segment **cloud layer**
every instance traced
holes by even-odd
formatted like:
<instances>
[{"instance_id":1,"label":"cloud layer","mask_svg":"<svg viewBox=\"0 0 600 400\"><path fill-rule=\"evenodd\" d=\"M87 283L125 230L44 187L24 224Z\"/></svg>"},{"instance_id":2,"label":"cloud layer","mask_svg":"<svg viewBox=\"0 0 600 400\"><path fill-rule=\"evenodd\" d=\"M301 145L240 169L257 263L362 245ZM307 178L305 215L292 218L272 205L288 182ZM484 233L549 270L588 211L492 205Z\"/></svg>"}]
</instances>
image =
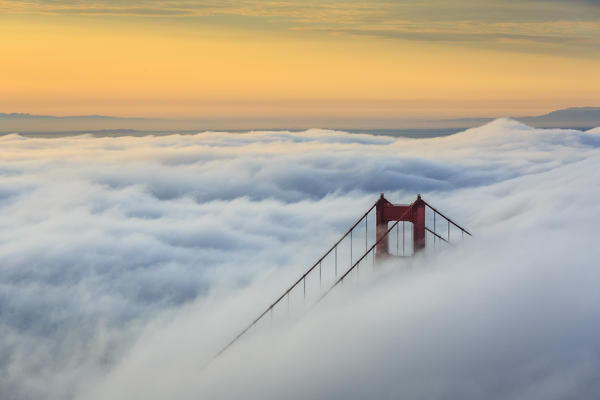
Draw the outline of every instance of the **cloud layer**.
<instances>
[{"instance_id":1,"label":"cloud layer","mask_svg":"<svg viewBox=\"0 0 600 400\"><path fill-rule=\"evenodd\" d=\"M228 133L216 132L185 136L98 138L86 136L40 140L13 135L0 138L3 154L0 166L0 383L2 398L227 398L407 398L581 398L597 392L599 311L597 259L600 255L593 241L600 211L595 200L599 195L600 134L595 131L536 130L507 119L444 138L415 140L329 131ZM393 265L341 291L306 317L288 320L254 335L206 369L201 368L240 327L309 264L374 201L381 190L393 201L410 202L418 192L477 233L474 241L400 265Z\"/></svg>"}]
</instances>

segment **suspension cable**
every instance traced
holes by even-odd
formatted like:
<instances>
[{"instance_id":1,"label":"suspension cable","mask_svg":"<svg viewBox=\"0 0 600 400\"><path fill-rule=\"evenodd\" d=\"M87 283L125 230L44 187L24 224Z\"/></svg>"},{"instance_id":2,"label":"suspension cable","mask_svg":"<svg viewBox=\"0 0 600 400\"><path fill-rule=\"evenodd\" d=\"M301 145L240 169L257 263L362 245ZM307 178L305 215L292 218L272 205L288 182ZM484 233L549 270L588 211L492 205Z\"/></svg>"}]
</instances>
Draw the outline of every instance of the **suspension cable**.
<instances>
[{"instance_id":1,"label":"suspension cable","mask_svg":"<svg viewBox=\"0 0 600 400\"><path fill-rule=\"evenodd\" d=\"M244 329L220 351L216 354L215 358L217 358L237 341L282 300L287 295L301 282L303 282L304 290L304 296L306 296L306 284L305 279L318 265L319 267L321 263L335 248L336 252L336 260L337 258L337 246L361 223L363 219L367 218L367 215L376 207L377 203L374 203L363 215L324 255L320 258L296 281L279 297L272 303L257 317Z\"/></svg>"}]
</instances>

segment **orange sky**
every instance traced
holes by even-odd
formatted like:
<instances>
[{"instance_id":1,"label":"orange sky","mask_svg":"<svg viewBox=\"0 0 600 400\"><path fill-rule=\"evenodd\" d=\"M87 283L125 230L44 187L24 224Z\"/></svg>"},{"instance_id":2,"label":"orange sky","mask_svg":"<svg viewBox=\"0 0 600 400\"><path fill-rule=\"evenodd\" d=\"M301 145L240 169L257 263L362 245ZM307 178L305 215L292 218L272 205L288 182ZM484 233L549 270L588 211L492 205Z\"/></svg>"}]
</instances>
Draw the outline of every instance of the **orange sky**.
<instances>
[{"instance_id":1,"label":"orange sky","mask_svg":"<svg viewBox=\"0 0 600 400\"><path fill-rule=\"evenodd\" d=\"M0 40L3 61L0 65L0 112L23 112L60 115L95 114L199 118L226 116L339 116L392 117L512 115L536 114L568 106L600 106L600 19L594 19L600 7L590 3L574 1L566 14L558 1L532 1L530 8L502 9L504 14L487 9L460 14L460 7L472 7L469 1L457 1L452 8L441 9L435 0L425 1L418 8L406 2L332 2L328 3L268 2L223 2L230 7L209 6L202 1L164 4L148 0L145 7L129 8L119 1L97 2L94 9L83 8L79 3L0 1ZM540 17L540 3L549 9ZM590 20L581 17L586 10Z\"/></svg>"}]
</instances>

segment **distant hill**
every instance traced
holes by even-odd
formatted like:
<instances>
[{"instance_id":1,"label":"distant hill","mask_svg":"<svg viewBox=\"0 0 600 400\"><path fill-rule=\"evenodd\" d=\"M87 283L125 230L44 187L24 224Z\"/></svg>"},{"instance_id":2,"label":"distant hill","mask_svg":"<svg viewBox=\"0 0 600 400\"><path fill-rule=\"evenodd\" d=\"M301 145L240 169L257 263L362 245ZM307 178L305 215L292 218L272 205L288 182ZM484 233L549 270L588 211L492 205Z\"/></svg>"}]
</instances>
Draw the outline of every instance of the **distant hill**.
<instances>
[{"instance_id":1,"label":"distant hill","mask_svg":"<svg viewBox=\"0 0 600 400\"><path fill-rule=\"evenodd\" d=\"M42 115L38 115L26 113L0 113L0 119L43 119L66 120L74 120L91 119L101 119L105 120L107 119L111 120L118 119L124 119L120 117L97 115L91 115L69 116L60 116Z\"/></svg>"},{"instance_id":2,"label":"distant hill","mask_svg":"<svg viewBox=\"0 0 600 400\"><path fill-rule=\"evenodd\" d=\"M600 107L581 107L577 108L570 108L558 110L540 116L530 117L521 117L516 119L530 125L548 127L596 127L600 126Z\"/></svg>"},{"instance_id":3,"label":"distant hill","mask_svg":"<svg viewBox=\"0 0 600 400\"><path fill-rule=\"evenodd\" d=\"M579 129L591 128L600 126L600 107L573 107L554 111L539 116L509 117L531 126L541 128L581 128ZM447 127L457 127L468 128L485 124L492 121L495 118L463 118L459 119L454 119L431 121L432 123L436 122L446 124Z\"/></svg>"},{"instance_id":4,"label":"distant hill","mask_svg":"<svg viewBox=\"0 0 600 400\"><path fill-rule=\"evenodd\" d=\"M486 124L495 118L425 119L388 118L340 117L303 117L295 119L282 118L275 121L268 117L244 118L198 118L194 119L142 118L121 117L98 115L65 116L35 115L27 113L0 113L0 134L13 133L33 134L45 136L51 133L60 135L64 134L99 133L103 135L130 135L138 131L140 135L156 132L175 132L212 130L308 129L316 127L367 132L381 130L380 134L388 134L400 132L404 135L410 134L409 130L414 130L417 137L426 136L429 131L442 130L446 132L457 131ZM600 107L582 107L557 110L540 116L511 117L533 127L550 128L566 128L587 129L600 126Z\"/></svg>"},{"instance_id":5,"label":"distant hill","mask_svg":"<svg viewBox=\"0 0 600 400\"><path fill-rule=\"evenodd\" d=\"M167 128L173 126L175 121L164 120L145 118L136 118L95 115L58 116L46 115L37 115L26 113L0 113L0 133L30 133L34 132L39 133L75 132L79 133L112 130L153 129Z\"/></svg>"}]
</instances>

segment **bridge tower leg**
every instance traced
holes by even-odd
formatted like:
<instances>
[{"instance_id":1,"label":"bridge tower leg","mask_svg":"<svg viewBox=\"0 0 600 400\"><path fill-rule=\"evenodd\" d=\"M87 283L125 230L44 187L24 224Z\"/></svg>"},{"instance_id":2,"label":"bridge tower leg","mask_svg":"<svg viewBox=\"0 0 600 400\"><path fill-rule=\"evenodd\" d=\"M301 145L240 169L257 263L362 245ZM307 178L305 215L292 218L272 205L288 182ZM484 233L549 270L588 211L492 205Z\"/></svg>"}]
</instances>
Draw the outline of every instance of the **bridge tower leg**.
<instances>
[{"instance_id":1,"label":"bridge tower leg","mask_svg":"<svg viewBox=\"0 0 600 400\"><path fill-rule=\"evenodd\" d=\"M425 204L420 195L418 195L417 200L413 204L413 208L414 212L412 217L413 229L413 250L415 254L425 248Z\"/></svg>"},{"instance_id":2,"label":"bridge tower leg","mask_svg":"<svg viewBox=\"0 0 600 400\"><path fill-rule=\"evenodd\" d=\"M376 204L376 241L380 243L378 243L376 247L376 257L378 260L383 259L389 256L388 240L384 239L379 242L379 240L384 237L388 229L388 219L385 218L384 213L384 209L387 204L391 204L384 198L384 195L382 192L380 198Z\"/></svg>"}]
</instances>

